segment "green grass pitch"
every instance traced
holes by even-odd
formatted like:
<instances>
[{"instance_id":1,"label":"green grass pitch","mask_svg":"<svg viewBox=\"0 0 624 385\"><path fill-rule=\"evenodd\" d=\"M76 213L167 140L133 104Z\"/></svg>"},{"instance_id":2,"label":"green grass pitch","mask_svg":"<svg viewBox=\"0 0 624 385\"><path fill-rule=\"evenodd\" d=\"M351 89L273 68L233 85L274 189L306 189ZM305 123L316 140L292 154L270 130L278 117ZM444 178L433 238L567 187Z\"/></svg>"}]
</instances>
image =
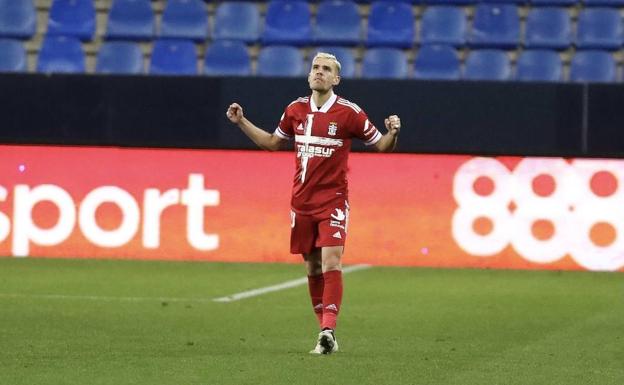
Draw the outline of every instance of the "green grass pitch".
<instances>
[{"instance_id":1,"label":"green grass pitch","mask_svg":"<svg viewBox=\"0 0 624 385\"><path fill-rule=\"evenodd\" d=\"M317 326L308 299L306 285L229 303L212 302L214 298L302 277L302 265L196 263L92 260L61 260L0 258L0 384L239 384L336 384L553 385L624 384L624 276L620 273L452 270L377 267L345 275L345 296L337 334L341 352L330 356L311 356L307 353L315 344Z\"/></svg>"}]
</instances>

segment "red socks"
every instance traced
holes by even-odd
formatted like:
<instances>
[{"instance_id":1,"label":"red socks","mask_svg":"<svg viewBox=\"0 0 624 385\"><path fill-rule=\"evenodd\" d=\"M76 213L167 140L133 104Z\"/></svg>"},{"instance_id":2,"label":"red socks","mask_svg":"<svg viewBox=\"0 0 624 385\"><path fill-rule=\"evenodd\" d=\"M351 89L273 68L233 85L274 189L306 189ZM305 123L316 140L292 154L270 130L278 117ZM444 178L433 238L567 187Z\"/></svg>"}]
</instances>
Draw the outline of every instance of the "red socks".
<instances>
[{"instance_id":1,"label":"red socks","mask_svg":"<svg viewBox=\"0 0 624 385\"><path fill-rule=\"evenodd\" d=\"M324 277L321 273L321 275L312 276L308 276L308 282L309 292L312 303L313 309L320 325L323 319L323 304L324 282Z\"/></svg>"},{"instance_id":2,"label":"red socks","mask_svg":"<svg viewBox=\"0 0 624 385\"><path fill-rule=\"evenodd\" d=\"M340 270L334 270L323 273L324 287L322 294L322 305L323 303L322 316L321 329L327 328L334 329L336 328L336 321L340 308L343 294L342 273Z\"/></svg>"},{"instance_id":3,"label":"red socks","mask_svg":"<svg viewBox=\"0 0 624 385\"><path fill-rule=\"evenodd\" d=\"M343 293L342 272L338 270L334 270L315 276L308 276L308 282L309 292L315 314L319 322L321 329L327 328L336 329L336 320L340 309Z\"/></svg>"}]
</instances>

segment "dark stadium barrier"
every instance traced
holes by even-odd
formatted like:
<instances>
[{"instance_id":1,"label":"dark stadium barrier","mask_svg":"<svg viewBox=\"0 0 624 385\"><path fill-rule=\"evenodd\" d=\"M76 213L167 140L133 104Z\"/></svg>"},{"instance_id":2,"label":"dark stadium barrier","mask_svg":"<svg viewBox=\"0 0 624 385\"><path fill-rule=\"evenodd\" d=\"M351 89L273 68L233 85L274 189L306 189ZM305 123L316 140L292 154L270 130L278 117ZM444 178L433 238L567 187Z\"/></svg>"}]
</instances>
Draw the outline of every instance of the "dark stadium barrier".
<instances>
[{"instance_id":1,"label":"dark stadium barrier","mask_svg":"<svg viewBox=\"0 0 624 385\"><path fill-rule=\"evenodd\" d=\"M243 105L246 115L261 127L272 131L286 105L295 98L309 93L305 79L177 77L72 75L4 74L0 76L0 143L95 145L142 147L251 149L255 146L225 119L225 110L230 102L236 101ZM619 85L594 85L545 83L410 81L348 79L337 87L338 94L360 105L378 126L388 114L399 114L404 124L398 152L500 155L577 156L585 157L624 157L624 109L618 108L624 88ZM354 149L362 150L363 146L357 144Z\"/></svg>"}]
</instances>

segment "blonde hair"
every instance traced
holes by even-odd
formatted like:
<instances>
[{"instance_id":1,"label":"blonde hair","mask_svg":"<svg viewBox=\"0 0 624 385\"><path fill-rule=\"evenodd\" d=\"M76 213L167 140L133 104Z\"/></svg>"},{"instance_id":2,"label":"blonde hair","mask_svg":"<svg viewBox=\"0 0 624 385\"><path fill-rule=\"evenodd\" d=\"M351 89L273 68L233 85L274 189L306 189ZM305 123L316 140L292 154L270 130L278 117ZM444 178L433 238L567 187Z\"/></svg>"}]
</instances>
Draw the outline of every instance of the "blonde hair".
<instances>
[{"instance_id":1,"label":"blonde hair","mask_svg":"<svg viewBox=\"0 0 624 385\"><path fill-rule=\"evenodd\" d=\"M335 56L329 53L323 52L317 52L312 61L313 61L317 58L329 59L329 60L333 61L337 69L338 74L340 74L341 69L341 65L340 63Z\"/></svg>"}]
</instances>

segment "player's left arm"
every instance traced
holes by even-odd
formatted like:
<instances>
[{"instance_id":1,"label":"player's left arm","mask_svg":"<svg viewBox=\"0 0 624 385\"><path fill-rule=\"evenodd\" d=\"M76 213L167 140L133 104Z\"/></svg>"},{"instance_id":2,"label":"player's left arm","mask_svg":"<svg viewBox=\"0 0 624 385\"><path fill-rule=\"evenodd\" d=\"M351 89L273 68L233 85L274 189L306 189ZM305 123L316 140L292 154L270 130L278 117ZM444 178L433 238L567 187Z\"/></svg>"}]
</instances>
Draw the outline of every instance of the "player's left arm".
<instances>
[{"instance_id":1,"label":"player's left arm","mask_svg":"<svg viewBox=\"0 0 624 385\"><path fill-rule=\"evenodd\" d=\"M392 115L387 118L383 121L388 132L380 138L375 144L376 149L380 152L392 152L396 147L401 126L400 118L396 115Z\"/></svg>"}]
</instances>

